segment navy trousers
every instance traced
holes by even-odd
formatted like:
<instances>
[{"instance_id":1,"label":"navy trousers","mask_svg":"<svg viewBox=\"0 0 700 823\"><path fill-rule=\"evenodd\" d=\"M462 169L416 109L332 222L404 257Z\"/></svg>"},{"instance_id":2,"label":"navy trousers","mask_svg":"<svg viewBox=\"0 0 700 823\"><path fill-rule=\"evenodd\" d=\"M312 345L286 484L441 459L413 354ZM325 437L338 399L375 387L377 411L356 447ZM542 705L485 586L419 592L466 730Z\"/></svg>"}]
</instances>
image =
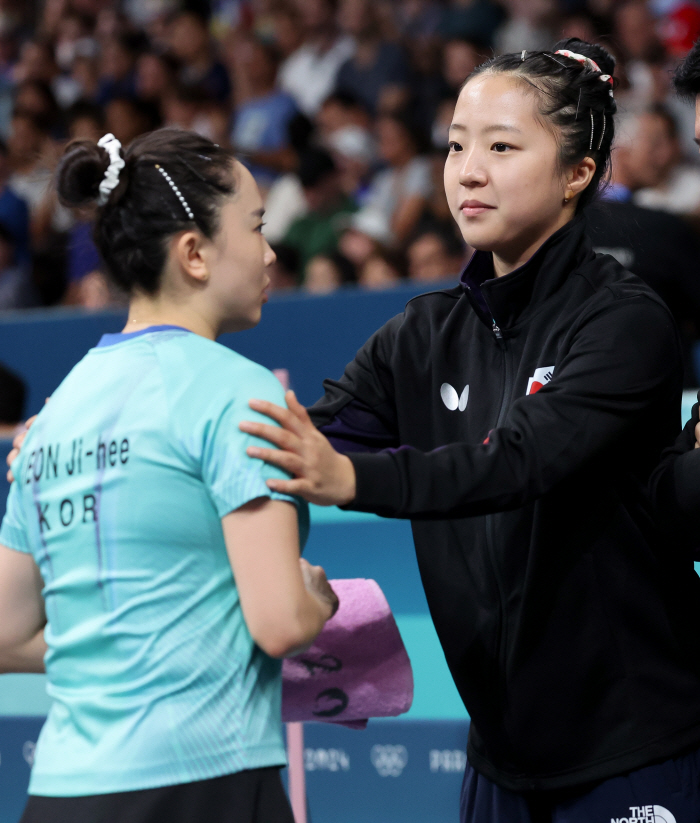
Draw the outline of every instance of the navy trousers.
<instances>
[{"instance_id":1,"label":"navy trousers","mask_svg":"<svg viewBox=\"0 0 700 823\"><path fill-rule=\"evenodd\" d=\"M502 789L467 765L461 794L460 809L460 823L700 823L700 750L689 754L609 779L581 793L568 792L519 794Z\"/></svg>"}]
</instances>

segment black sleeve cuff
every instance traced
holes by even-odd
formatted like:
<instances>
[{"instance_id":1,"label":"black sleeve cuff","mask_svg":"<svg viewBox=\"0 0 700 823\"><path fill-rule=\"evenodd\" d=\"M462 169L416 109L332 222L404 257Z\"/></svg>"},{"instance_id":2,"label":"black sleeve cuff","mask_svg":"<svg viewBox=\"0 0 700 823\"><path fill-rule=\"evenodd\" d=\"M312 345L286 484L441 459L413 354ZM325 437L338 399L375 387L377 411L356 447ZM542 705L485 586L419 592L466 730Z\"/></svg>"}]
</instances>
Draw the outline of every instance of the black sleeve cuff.
<instances>
[{"instance_id":1,"label":"black sleeve cuff","mask_svg":"<svg viewBox=\"0 0 700 823\"><path fill-rule=\"evenodd\" d=\"M356 453L346 454L354 466L356 478L356 495L354 500L343 508L349 510L374 513L386 517L401 517L401 477L392 454L381 451L381 453Z\"/></svg>"}]
</instances>

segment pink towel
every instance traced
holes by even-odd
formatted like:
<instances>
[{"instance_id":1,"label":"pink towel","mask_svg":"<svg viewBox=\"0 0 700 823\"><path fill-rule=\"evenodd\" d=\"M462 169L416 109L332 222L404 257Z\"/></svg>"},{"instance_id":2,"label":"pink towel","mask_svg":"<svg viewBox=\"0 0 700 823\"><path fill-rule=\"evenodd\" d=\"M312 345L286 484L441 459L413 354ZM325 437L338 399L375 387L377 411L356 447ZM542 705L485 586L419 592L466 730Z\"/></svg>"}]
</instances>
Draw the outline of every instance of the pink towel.
<instances>
[{"instance_id":1,"label":"pink towel","mask_svg":"<svg viewBox=\"0 0 700 823\"><path fill-rule=\"evenodd\" d=\"M283 661L283 686L282 715L285 722L323 721L340 723L355 728L365 728L367 718L396 716L409 710L413 697L413 676L410 662L393 616L382 591L373 579L330 580L340 602L339 610L326 625L308 652Z\"/></svg>"}]
</instances>

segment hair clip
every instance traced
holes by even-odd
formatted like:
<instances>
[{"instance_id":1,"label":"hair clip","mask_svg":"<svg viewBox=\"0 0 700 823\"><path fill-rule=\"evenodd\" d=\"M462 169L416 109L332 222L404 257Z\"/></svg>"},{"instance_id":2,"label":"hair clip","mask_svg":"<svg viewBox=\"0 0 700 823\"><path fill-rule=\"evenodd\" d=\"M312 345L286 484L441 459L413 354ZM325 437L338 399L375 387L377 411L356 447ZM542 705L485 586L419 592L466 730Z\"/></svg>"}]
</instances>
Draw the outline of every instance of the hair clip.
<instances>
[{"instance_id":1,"label":"hair clip","mask_svg":"<svg viewBox=\"0 0 700 823\"><path fill-rule=\"evenodd\" d=\"M527 52L524 49L521 53L521 61L522 63L525 59L526 55Z\"/></svg>"},{"instance_id":2,"label":"hair clip","mask_svg":"<svg viewBox=\"0 0 700 823\"><path fill-rule=\"evenodd\" d=\"M188 217L192 221L194 221L194 215L189 205L181 193L179 189L165 169L158 164L155 164L155 167L161 174L168 183L181 203Z\"/></svg>"}]
</instances>

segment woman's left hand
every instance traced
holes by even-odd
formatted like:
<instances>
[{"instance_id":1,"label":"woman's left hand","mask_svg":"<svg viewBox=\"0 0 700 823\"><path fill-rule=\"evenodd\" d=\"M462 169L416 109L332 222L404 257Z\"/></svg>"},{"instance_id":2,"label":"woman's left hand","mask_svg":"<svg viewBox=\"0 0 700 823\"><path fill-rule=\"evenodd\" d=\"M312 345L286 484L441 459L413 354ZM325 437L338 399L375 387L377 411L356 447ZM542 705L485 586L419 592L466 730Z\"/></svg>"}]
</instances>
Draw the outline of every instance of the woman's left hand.
<instances>
[{"instance_id":1,"label":"woman's left hand","mask_svg":"<svg viewBox=\"0 0 700 823\"><path fill-rule=\"evenodd\" d=\"M268 487L276 492L300 496L309 502L324 506L349 504L354 498L356 493L354 468L349 458L335 451L325 436L315 428L304 406L300 404L291 390L284 395L289 408L283 408L264 400L251 400L249 404L252 409L266 415L279 423L281 427L257 422L245 421L240 423L240 430L266 440L278 447L274 449L251 446L246 450L248 455L278 466L294 476L293 480L271 479L267 480Z\"/></svg>"}]
</instances>

